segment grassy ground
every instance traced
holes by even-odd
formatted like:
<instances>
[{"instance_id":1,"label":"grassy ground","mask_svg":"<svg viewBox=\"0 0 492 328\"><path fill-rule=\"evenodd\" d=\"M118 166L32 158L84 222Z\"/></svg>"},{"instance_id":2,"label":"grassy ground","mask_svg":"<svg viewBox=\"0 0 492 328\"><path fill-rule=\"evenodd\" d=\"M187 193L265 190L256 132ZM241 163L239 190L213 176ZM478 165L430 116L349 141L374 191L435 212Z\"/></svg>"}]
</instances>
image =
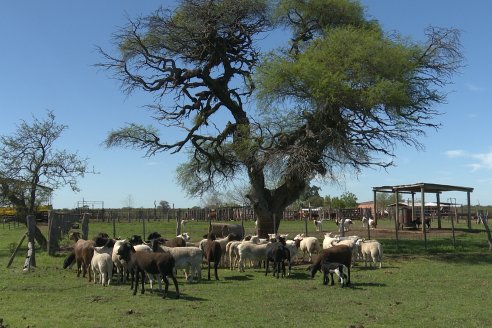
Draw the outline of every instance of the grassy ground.
<instances>
[{"instance_id":1,"label":"grassy ground","mask_svg":"<svg viewBox=\"0 0 492 328\"><path fill-rule=\"evenodd\" d=\"M314 279L308 278L306 271L307 263L295 265L293 276L285 279L275 279L258 269L247 269L245 273L223 269L219 271L220 281L207 281L191 284L185 282L181 272L177 274L182 296L180 300L174 299L174 287L170 287L169 299L164 300L154 293L132 296L128 285L99 286L77 277L74 269L61 269L66 252L52 258L37 248L37 268L31 273L21 273L26 249L25 243L10 268L6 268L11 250L25 231L24 227L10 228L0 226L0 316L7 327L66 327L70 326L93 327L202 327L206 326L227 327L308 327L346 327L350 325L361 325L365 327L492 327L490 304L492 254L488 253L486 239L482 232L464 233L461 226L457 227L455 248L450 231L430 232L425 248L422 232L402 232L397 248L390 222L381 222L377 230L371 232L371 237L381 240L385 252L383 269L366 269L360 263L352 269L352 286L348 288L322 286L320 274ZM124 237L144 232L142 223L118 223L116 235ZM146 232L158 231L170 237L175 230L173 222L146 222ZM291 236L304 231L304 222L282 222L279 232L288 232ZM206 224L192 222L188 230L195 242L206 232ZM91 223L90 236L102 231L112 234L112 225L107 223ZM254 224L247 222L245 228L250 233L254 231ZM326 224L324 230L333 231L337 227ZM354 232L361 235L366 231L356 228ZM323 233L308 232L321 237ZM65 239L64 244L70 246L70 241Z\"/></svg>"}]
</instances>

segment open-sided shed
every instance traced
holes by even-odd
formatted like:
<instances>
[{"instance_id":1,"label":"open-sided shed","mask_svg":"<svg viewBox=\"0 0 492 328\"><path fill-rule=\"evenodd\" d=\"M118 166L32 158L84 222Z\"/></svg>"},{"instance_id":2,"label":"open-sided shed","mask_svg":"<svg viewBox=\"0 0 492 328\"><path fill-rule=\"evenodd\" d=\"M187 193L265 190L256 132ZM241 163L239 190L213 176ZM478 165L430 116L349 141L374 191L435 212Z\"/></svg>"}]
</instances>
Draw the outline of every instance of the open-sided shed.
<instances>
[{"instance_id":1,"label":"open-sided shed","mask_svg":"<svg viewBox=\"0 0 492 328\"><path fill-rule=\"evenodd\" d=\"M396 238L398 242L398 222L399 222L398 198L399 194L410 194L412 199L412 213L415 213L415 194L420 193L421 195L420 218L425 218L425 194L427 193L436 194L437 208L440 208L440 194L444 192L457 191L467 193L467 220L468 226L471 230L471 215L470 194L475 189L468 187L447 185L431 183L421 183L423 182L414 184L387 186L373 187L375 212L377 214L376 199L377 192L394 193L396 200L396 211L395 224ZM426 230L424 224L422 224L422 231L424 235L425 244L427 241ZM440 222L440 211L437 212L438 218L438 222ZM453 242L454 240L454 223L453 225Z\"/></svg>"}]
</instances>

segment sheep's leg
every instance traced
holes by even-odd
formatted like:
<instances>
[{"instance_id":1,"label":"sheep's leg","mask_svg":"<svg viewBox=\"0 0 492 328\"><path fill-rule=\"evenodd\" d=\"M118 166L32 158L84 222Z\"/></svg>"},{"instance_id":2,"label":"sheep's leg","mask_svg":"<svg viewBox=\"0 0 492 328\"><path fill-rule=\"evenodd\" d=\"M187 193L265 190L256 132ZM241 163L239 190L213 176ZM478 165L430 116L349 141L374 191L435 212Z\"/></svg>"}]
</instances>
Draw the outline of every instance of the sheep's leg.
<instances>
[{"instance_id":1,"label":"sheep's leg","mask_svg":"<svg viewBox=\"0 0 492 328\"><path fill-rule=\"evenodd\" d=\"M133 270L132 273L132 283L131 287L133 291L133 295L136 295L138 287L139 279L140 275L140 271L139 273L138 269L135 269L135 273ZM135 287L134 284L134 279L135 281Z\"/></svg>"},{"instance_id":2,"label":"sheep's leg","mask_svg":"<svg viewBox=\"0 0 492 328\"><path fill-rule=\"evenodd\" d=\"M145 292L145 286L144 288L145 280L145 271L143 270L141 270L141 280L142 278L141 285L141 294L144 294ZM137 274L137 281L138 279L138 272ZM136 287L137 289L138 284L137 282Z\"/></svg>"},{"instance_id":3,"label":"sheep's leg","mask_svg":"<svg viewBox=\"0 0 492 328\"><path fill-rule=\"evenodd\" d=\"M244 272L244 259L242 258L239 259L238 271L240 272Z\"/></svg>"},{"instance_id":4,"label":"sheep's leg","mask_svg":"<svg viewBox=\"0 0 492 328\"><path fill-rule=\"evenodd\" d=\"M233 251L231 250L229 250L229 266L231 271L232 271L234 266L233 257Z\"/></svg>"},{"instance_id":5,"label":"sheep's leg","mask_svg":"<svg viewBox=\"0 0 492 328\"><path fill-rule=\"evenodd\" d=\"M215 279L218 280L219 280L218 275L218 269L219 261L215 261L217 262L214 262L214 271Z\"/></svg>"},{"instance_id":6,"label":"sheep's leg","mask_svg":"<svg viewBox=\"0 0 492 328\"><path fill-rule=\"evenodd\" d=\"M327 285L328 283L329 278L328 277L328 272L325 270L323 270L323 285Z\"/></svg>"},{"instance_id":7,"label":"sheep's leg","mask_svg":"<svg viewBox=\"0 0 492 328\"><path fill-rule=\"evenodd\" d=\"M163 299L167 297L167 294L169 285L169 281L165 274L163 272L162 277L163 282L164 280L165 286L164 292L162 297ZM160 287L160 291L162 292L162 290ZM159 280L160 282L160 279Z\"/></svg>"},{"instance_id":8,"label":"sheep's leg","mask_svg":"<svg viewBox=\"0 0 492 328\"><path fill-rule=\"evenodd\" d=\"M178 283L175 276L173 275L171 275L171 279L173 280L173 283L175 287L176 295L176 299L179 299L180 297L180 293L178 285ZM166 287L167 289L167 286Z\"/></svg>"},{"instance_id":9,"label":"sheep's leg","mask_svg":"<svg viewBox=\"0 0 492 328\"><path fill-rule=\"evenodd\" d=\"M266 263L266 267L265 276L267 276L268 272L269 264L269 260L267 257ZM275 262L274 264L273 274L275 277Z\"/></svg>"},{"instance_id":10,"label":"sheep's leg","mask_svg":"<svg viewBox=\"0 0 492 328\"><path fill-rule=\"evenodd\" d=\"M208 261L208 279L210 282L210 261Z\"/></svg>"},{"instance_id":11,"label":"sheep's leg","mask_svg":"<svg viewBox=\"0 0 492 328\"><path fill-rule=\"evenodd\" d=\"M159 292L162 293L162 284L161 280L166 279L167 281L167 279L163 273L162 275L163 279L161 279L161 275L153 275L153 278L158 280ZM166 287L166 294L167 292L167 285Z\"/></svg>"},{"instance_id":12,"label":"sheep's leg","mask_svg":"<svg viewBox=\"0 0 492 328\"><path fill-rule=\"evenodd\" d=\"M88 277L90 283L92 280L92 274L91 265L90 265L86 268L88 268ZM95 280L95 277L94 278Z\"/></svg>"}]
</instances>

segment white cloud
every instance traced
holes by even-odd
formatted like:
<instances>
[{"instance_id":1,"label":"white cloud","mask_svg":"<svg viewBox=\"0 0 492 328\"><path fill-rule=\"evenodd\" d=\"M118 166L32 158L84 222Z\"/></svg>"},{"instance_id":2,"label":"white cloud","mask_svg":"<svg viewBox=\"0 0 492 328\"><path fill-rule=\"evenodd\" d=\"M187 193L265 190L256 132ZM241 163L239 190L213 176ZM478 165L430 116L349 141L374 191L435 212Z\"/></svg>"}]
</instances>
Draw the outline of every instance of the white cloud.
<instances>
[{"instance_id":1,"label":"white cloud","mask_svg":"<svg viewBox=\"0 0 492 328\"><path fill-rule=\"evenodd\" d=\"M470 168L472 172L483 169L492 169L492 151L485 153L468 153L462 150L449 150L444 153L447 157L452 158L460 158L458 157L466 158L472 161L472 162L465 165Z\"/></svg>"},{"instance_id":2,"label":"white cloud","mask_svg":"<svg viewBox=\"0 0 492 328\"><path fill-rule=\"evenodd\" d=\"M487 153L477 154L473 155L473 158L477 159L482 167L489 168L487 169L492 169L492 152Z\"/></svg>"},{"instance_id":3,"label":"white cloud","mask_svg":"<svg viewBox=\"0 0 492 328\"><path fill-rule=\"evenodd\" d=\"M465 85L468 90L473 92L477 92L486 91L488 88L480 86L470 83L466 83Z\"/></svg>"},{"instance_id":4,"label":"white cloud","mask_svg":"<svg viewBox=\"0 0 492 328\"><path fill-rule=\"evenodd\" d=\"M157 166L161 163L155 161L151 161L149 162L148 162L144 165L149 166Z\"/></svg>"},{"instance_id":5,"label":"white cloud","mask_svg":"<svg viewBox=\"0 0 492 328\"><path fill-rule=\"evenodd\" d=\"M445 152L445 155L450 158L462 157L466 156L466 152L462 150L450 150Z\"/></svg>"}]
</instances>

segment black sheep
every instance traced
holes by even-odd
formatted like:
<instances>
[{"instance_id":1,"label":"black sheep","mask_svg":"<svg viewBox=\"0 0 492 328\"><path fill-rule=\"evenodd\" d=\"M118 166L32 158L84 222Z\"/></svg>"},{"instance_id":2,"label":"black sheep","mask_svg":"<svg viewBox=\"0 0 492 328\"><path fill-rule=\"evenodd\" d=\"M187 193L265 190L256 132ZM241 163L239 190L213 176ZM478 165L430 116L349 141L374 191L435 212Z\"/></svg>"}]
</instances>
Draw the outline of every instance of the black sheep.
<instances>
[{"instance_id":1,"label":"black sheep","mask_svg":"<svg viewBox=\"0 0 492 328\"><path fill-rule=\"evenodd\" d=\"M123 259L128 262L136 274L135 287L132 295L136 295L140 276L142 280L141 285L141 293L144 294L145 273L152 274L159 274L165 284L165 289L163 295L164 299L167 295L169 284L168 275L172 278L176 291L176 298L180 297L179 289L177 281L174 275L175 265L175 261L171 254L167 253L158 253L136 252L132 245L129 243L122 244L117 253ZM160 292L162 290L160 278L158 279ZM134 279L132 274L132 285Z\"/></svg>"}]
</instances>

